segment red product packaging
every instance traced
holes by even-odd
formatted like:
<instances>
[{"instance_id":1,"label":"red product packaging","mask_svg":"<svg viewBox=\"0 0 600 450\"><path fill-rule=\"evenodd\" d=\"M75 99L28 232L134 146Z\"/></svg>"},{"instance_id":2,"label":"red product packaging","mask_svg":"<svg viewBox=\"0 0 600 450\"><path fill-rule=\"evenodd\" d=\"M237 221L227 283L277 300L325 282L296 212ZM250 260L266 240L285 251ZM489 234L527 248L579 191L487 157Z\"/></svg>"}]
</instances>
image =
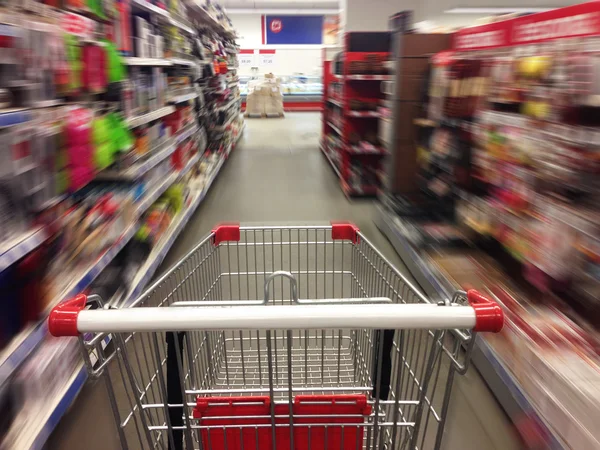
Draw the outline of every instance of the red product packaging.
<instances>
[{"instance_id":1,"label":"red product packaging","mask_svg":"<svg viewBox=\"0 0 600 450\"><path fill-rule=\"evenodd\" d=\"M106 55L102 47L95 44L87 43L83 49L83 69L82 76L83 86L90 92L94 92L95 93L105 91L107 83Z\"/></svg>"},{"instance_id":2,"label":"red product packaging","mask_svg":"<svg viewBox=\"0 0 600 450\"><path fill-rule=\"evenodd\" d=\"M178 146L174 153L172 154L171 159L172 165L175 169L176 170L181 170L183 167L185 163L184 162L184 151L182 146Z\"/></svg>"}]
</instances>

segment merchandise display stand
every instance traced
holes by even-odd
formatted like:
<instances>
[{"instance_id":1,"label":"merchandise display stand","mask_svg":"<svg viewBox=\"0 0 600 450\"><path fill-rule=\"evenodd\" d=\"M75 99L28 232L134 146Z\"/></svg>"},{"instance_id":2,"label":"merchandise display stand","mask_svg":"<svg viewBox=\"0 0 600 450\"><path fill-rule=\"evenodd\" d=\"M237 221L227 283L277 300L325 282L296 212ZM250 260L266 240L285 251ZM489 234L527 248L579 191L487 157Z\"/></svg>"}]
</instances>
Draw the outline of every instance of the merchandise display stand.
<instances>
[{"instance_id":1,"label":"merchandise display stand","mask_svg":"<svg viewBox=\"0 0 600 450\"><path fill-rule=\"evenodd\" d=\"M210 4L136 0L127 2L60 9L30 1L18 9L2 12L3 34L12 38L0 62L14 79L3 79L10 94L2 98L6 106L0 110L0 123L4 153L14 157L4 162L0 177L4 190L3 205L15 211L12 218L2 223L0 266L1 282L12 287L2 302L7 314L0 321L0 403L6 428L0 438L0 447L8 449L41 449L89 377L74 341L58 341L48 335L46 317L51 308L81 292L101 293L113 308L130 304L149 282L202 201L244 131L236 63L235 33L223 10ZM19 59L19 53L34 41L41 44L27 61ZM21 39L22 32L37 35L29 40ZM110 336L97 344L107 347Z\"/></svg>"},{"instance_id":2,"label":"merchandise display stand","mask_svg":"<svg viewBox=\"0 0 600 450\"><path fill-rule=\"evenodd\" d=\"M507 321L502 332L493 337L476 336L473 362L522 437L524 447L549 449L598 448L600 439L596 424L599 374L597 305L600 289L598 274L600 231L598 227L597 140L599 125L597 118L598 41L600 30L597 22L587 20L600 14L600 4L591 2L459 30L453 37L452 48L433 57L429 97L411 131L420 150L425 192L444 193L446 213L432 214L442 204L431 195L419 195L420 204L407 197L382 196L376 225L386 235L424 292L434 299L447 300L456 289L477 288L502 304Z\"/></svg>"},{"instance_id":3,"label":"merchandise display stand","mask_svg":"<svg viewBox=\"0 0 600 450\"><path fill-rule=\"evenodd\" d=\"M386 156L386 149L381 145L378 135L378 117L387 114L381 87L382 82L391 80L386 63L389 58L390 34L386 32L374 33L347 33L344 38L344 46L334 61L330 55L332 49L324 49L323 58L323 129L320 148L338 176L343 193L349 197L376 196L381 182L381 159Z\"/></svg>"}]
</instances>

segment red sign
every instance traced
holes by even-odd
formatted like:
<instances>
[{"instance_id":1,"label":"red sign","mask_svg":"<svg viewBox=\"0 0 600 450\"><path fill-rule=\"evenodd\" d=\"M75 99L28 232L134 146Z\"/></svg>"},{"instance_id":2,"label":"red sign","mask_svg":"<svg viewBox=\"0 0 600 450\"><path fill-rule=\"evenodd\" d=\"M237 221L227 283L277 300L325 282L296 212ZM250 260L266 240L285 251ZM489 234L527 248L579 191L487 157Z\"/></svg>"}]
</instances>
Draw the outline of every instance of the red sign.
<instances>
[{"instance_id":1,"label":"red sign","mask_svg":"<svg viewBox=\"0 0 600 450\"><path fill-rule=\"evenodd\" d=\"M512 37L512 45L537 43L560 38L567 38L600 35L600 2L595 1L521 17L515 19Z\"/></svg>"},{"instance_id":2,"label":"red sign","mask_svg":"<svg viewBox=\"0 0 600 450\"><path fill-rule=\"evenodd\" d=\"M270 24L270 30L274 33L279 33L282 29L282 24L281 20L277 19L273 19Z\"/></svg>"},{"instance_id":3,"label":"red sign","mask_svg":"<svg viewBox=\"0 0 600 450\"><path fill-rule=\"evenodd\" d=\"M479 50L519 45L532 44L550 41L555 39L594 36L600 36L600 1L590 2L519 17L514 19L468 28L458 31L453 37L453 48L460 51Z\"/></svg>"},{"instance_id":4,"label":"red sign","mask_svg":"<svg viewBox=\"0 0 600 450\"><path fill-rule=\"evenodd\" d=\"M454 34L453 39L453 49L461 51L478 50L504 47L510 45L510 38L512 30L513 20L505 21L482 25L463 29Z\"/></svg>"}]
</instances>

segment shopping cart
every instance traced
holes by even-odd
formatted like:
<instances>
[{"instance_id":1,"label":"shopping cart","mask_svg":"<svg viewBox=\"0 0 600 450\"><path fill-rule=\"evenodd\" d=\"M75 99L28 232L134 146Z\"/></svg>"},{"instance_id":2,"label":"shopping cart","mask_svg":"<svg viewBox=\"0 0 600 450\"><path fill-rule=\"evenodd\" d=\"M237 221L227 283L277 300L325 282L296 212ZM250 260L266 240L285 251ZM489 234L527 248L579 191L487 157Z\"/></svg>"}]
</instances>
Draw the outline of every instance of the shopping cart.
<instances>
[{"instance_id":1,"label":"shopping cart","mask_svg":"<svg viewBox=\"0 0 600 450\"><path fill-rule=\"evenodd\" d=\"M53 309L49 319L49 329L54 336L79 336L88 373L105 380L123 448L264 450L440 448L454 376L466 372L476 331L498 332L503 326L503 310L474 291L456 293L454 299L432 304L383 257L351 223L326 226L286 227L244 227L226 224L218 227L128 307L116 309L103 304L97 296L79 296Z\"/></svg>"}]
</instances>

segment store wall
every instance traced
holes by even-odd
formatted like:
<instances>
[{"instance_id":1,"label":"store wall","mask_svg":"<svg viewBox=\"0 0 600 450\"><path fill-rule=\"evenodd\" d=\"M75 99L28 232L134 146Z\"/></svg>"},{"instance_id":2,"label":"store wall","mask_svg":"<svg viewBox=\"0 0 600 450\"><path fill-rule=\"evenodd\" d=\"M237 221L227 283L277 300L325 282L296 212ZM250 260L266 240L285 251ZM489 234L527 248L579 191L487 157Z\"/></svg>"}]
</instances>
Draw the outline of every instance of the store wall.
<instances>
[{"instance_id":1,"label":"store wall","mask_svg":"<svg viewBox=\"0 0 600 450\"><path fill-rule=\"evenodd\" d=\"M272 72L278 76L299 73L307 75L321 75L322 71L322 45L303 46L283 45L262 45L261 14L231 14L230 18L240 37L236 40L242 49L275 49L274 64L267 67L261 66L258 56L256 56L256 64L259 68L259 74ZM251 66L241 66L239 70L240 75L251 75Z\"/></svg>"},{"instance_id":2,"label":"store wall","mask_svg":"<svg viewBox=\"0 0 600 450\"><path fill-rule=\"evenodd\" d=\"M388 18L399 11L408 10L413 11L413 21L420 21L426 19L421 10L424 4L424 0L404 0L397 2L386 0L341 0L340 4L341 10L341 27L343 31L384 31L388 30Z\"/></svg>"},{"instance_id":3,"label":"store wall","mask_svg":"<svg viewBox=\"0 0 600 450\"><path fill-rule=\"evenodd\" d=\"M237 32L239 37L236 41L243 48L258 48L262 45L261 24L261 14L231 14L230 17L234 28Z\"/></svg>"}]
</instances>

